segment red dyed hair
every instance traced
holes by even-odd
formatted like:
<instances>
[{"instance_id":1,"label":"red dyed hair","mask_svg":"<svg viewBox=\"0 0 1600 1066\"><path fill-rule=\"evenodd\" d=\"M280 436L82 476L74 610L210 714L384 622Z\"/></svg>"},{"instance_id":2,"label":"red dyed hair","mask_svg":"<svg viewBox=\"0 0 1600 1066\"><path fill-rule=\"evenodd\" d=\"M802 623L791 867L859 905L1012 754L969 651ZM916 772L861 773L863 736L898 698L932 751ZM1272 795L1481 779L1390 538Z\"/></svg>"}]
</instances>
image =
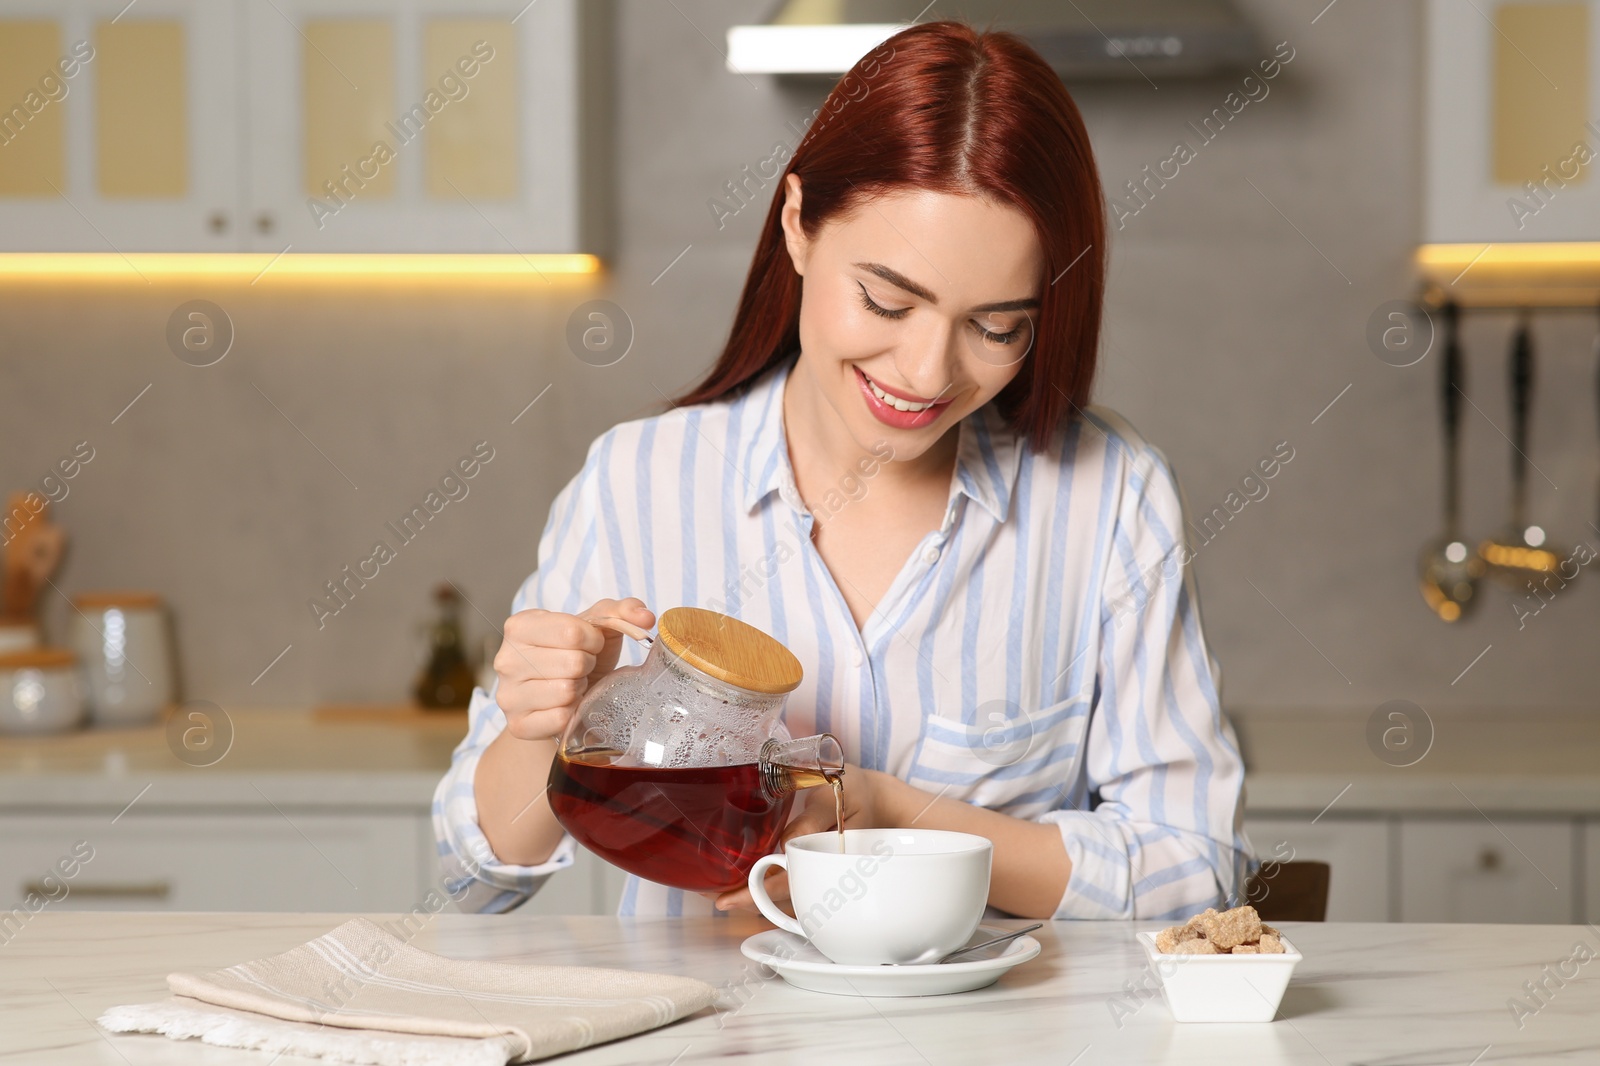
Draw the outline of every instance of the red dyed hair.
<instances>
[{"instance_id":1,"label":"red dyed hair","mask_svg":"<svg viewBox=\"0 0 1600 1066\"><path fill-rule=\"evenodd\" d=\"M683 405L712 401L744 386L798 346L801 285L784 244L781 222L787 173L798 174L802 185L801 225L808 237L871 197L905 187L980 196L1017 208L1032 222L1046 262L1034 341L1023 368L993 400L1010 425L1040 451L1065 417L1087 403L1096 366L1106 264L1105 206L1092 151L1080 114L1056 73L1030 46L1012 33L979 31L959 22L943 21L909 27L860 60L832 89L784 172L766 217L726 346L706 378L674 403Z\"/></svg>"}]
</instances>

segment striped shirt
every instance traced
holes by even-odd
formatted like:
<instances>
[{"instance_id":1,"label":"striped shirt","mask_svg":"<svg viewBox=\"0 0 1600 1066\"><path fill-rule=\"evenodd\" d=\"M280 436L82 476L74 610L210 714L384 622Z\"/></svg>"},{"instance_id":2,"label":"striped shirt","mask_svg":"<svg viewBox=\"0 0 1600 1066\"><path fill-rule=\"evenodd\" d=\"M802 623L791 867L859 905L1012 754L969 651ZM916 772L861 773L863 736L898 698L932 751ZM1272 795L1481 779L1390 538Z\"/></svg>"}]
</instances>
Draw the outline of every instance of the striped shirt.
<instances>
[{"instance_id":1,"label":"striped shirt","mask_svg":"<svg viewBox=\"0 0 1600 1066\"><path fill-rule=\"evenodd\" d=\"M810 537L814 509L834 509L863 483L846 480L834 502L806 507L795 486L783 425L781 392L796 358L792 353L737 395L618 425L593 441L582 469L556 497L539 544L538 567L513 597L512 613L534 607L576 614L601 598L639 597L655 613L680 604L722 610L764 630L791 649L804 667L804 681L788 698L783 720L793 736L832 732L853 764L888 772L920 789L1059 828L1073 867L1055 918L1175 918L1236 899L1254 862L1242 830L1243 766L1234 733L1220 709L1214 664L1202 635L1178 486L1165 457L1115 414L1097 406L1068 421L1038 453L1008 427L991 402L960 421L956 462L942 525L924 536L860 630ZM433 817L447 889L465 911L503 911L524 902L551 875L572 864L576 841L565 835L549 862L533 867L500 863L479 828L473 782L479 755L506 724L492 689L472 694L468 730L435 794ZM629 876L619 909L622 915L716 915L707 898ZM619 666L641 663L646 650L625 640Z\"/></svg>"}]
</instances>

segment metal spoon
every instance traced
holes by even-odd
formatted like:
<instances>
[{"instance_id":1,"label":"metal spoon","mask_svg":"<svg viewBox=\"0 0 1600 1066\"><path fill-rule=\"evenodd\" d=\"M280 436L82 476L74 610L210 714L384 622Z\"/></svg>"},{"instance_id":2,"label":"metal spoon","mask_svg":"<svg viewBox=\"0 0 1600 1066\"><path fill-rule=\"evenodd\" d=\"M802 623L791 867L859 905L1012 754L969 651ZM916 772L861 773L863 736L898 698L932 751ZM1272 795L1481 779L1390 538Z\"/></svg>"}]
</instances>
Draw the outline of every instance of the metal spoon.
<instances>
[{"instance_id":1,"label":"metal spoon","mask_svg":"<svg viewBox=\"0 0 1600 1066\"><path fill-rule=\"evenodd\" d=\"M1458 439L1460 398L1463 394L1463 363L1459 341L1459 309L1453 302L1443 308L1445 330L1441 374L1441 418L1444 442L1443 532L1425 547L1419 559L1419 581L1422 594L1429 607L1445 622L1456 622L1472 604L1476 585L1485 570L1485 563L1470 550L1458 533L1459 507Z\"/></svg>"},{"instance_id":2,"label":"metal spoon","mask_svg":"<svg viewBox=\"0 0 1600 1066\"><path fill-rule=\"evenodd\" d=\"M973 945L963 947L938 959L937 963L942 964L948 962L957 957L988 947L1008 942L1043 927L1044 923L1040 922Z\"/></svg>"},{"instance_id":3,"label":"metal spoon","mask_svg":"<svg viewBox=\"0 0 1600 1066\"><path fill-rule=\"evenodd\" d=\"M1546 532L1539 526L1525 521L1528 429L1528 414L1532 392L1533 362L1529 313L1524 308L1514 337L1510 358L1510 382L1512 409L1512 500L1509 526L1500 536L1483 541L1477 552L1496 576L1516 587L1531 578L1539 578L1555 572L1565 554L1547 543Z\"/></svg>"}]
</instances>

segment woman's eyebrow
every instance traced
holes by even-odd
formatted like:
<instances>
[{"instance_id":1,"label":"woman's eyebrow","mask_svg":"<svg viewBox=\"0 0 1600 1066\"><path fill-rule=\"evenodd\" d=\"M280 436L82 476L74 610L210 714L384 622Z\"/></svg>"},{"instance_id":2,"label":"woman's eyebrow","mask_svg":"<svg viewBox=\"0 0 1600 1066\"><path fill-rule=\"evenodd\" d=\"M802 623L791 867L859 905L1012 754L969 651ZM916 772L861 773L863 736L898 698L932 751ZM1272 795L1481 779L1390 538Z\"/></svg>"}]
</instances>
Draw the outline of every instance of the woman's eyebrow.
<instances>
[{"instance_id":1,"label":"woman's eyebrow","mask_svg":"<svg viewBox=\"0 0 1600 1066\"><path fill-rule=\"evenodd\" d=\"M929 289L911 280L897 271L883 264L867 262L853 263L856 268L865 270L898 287L909 293L925 300L937 306L938 299Z\"/></svg>"},{"instance_id":2,"label":"woman's eyebrow","mask_svg":"<svg viewBox=\"0 0 1600 1066\"><path fill-rule=\"evenodd\" d=\"M853 266L871 273L905 291L927 301L931 304L938 305L938 299L929 289L913 281L897 271L883 264L868 262L856 262ZM1023 298L986 304L973 308L973 312L1003 312L1039 308L1039 300L1035 298Z\"/></svg>"}]
</instances>

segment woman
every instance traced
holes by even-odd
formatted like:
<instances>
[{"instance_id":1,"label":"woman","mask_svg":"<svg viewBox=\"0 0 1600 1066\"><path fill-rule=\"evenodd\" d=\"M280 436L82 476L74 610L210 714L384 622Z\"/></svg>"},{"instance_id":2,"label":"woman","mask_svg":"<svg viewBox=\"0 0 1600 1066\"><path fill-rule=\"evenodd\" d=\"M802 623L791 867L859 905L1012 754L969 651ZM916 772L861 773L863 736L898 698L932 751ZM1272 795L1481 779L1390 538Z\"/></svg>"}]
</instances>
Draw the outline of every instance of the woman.
<instances>
[{"instance_id":1,"label":"woman","mask_svg":"<svg viewBox=\"0 0 1600 1066\"><path fill-rule=\"evenodd\" d=\"M1242 760L1220 707L1189 574L1178 488L1163 456L1109 410L1085 409L1094 372L1105 269L1104 204L1083 122L1056 74L1018 37L936 22L900 32L839 82L789 163L766 220L726 348L706 379L665 414L619 425L596 439L581 470L557 497L539 545L538 568L516 593L491 692L474 692L469 731L436 795L435 822L453 893L467 910L500 911L521 903L574 855L543 794L556 740L586 688L640 648L583 619L611 613L648 628L665 606L704 606L738 616L787 644L806 671L785 712L793 736L832 731L847 753L847 827L928 827L977 833L994 841L991 906L1014 916L1073 918L1177 917L1236 898L1251 860L1242 831ZM751 905L745 888L708 898L629 877L621 914L718 914ZM799 803L787 835L833 828L833 794L818 788ZM787 898L781 873L770 884L774 898Z\"/></svg>"}]
</instances>

